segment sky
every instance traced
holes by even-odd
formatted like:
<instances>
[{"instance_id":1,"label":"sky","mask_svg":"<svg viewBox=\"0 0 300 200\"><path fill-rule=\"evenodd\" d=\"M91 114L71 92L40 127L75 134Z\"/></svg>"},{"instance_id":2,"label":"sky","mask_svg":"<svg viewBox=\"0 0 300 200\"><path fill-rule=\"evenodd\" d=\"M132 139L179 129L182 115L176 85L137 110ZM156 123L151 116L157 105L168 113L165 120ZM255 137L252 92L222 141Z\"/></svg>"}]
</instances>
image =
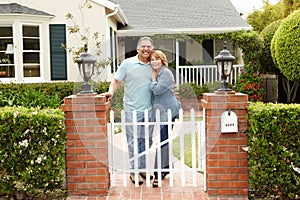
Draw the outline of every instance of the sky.
<instances>
[{"instance_id":1,"label":"sky","mask_svg":"<svg viewBox=\"0 0 300 200\"><path fill-rule=\"evenodd\" d=\"M255 9L259 9L263 7L263 1L261 0L230 0L235 7L236 7L237 11L238 11L244 14L243 17L246 17L248 14L253 12L255 7ZM270 0L268 1L272 4L275 4L280 1L278 0Z\"/></svg>"}]
</instances>

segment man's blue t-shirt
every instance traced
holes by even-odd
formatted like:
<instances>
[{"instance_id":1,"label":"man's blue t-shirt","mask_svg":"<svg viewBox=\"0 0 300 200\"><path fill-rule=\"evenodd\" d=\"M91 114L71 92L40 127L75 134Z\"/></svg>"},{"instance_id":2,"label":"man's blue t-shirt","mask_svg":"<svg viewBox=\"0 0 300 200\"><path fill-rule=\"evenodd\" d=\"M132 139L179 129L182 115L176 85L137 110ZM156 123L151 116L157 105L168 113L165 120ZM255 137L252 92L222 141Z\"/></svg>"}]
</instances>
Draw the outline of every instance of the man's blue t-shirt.
<instances>
[{"instance_id":1,"label":"man's blue t-shirt","mask_svg":"<svg viewBox=\"0 0 300 200\"><path fill-rule=\"evenodd\" d=\"M120 81L124 81L124 99L123 97L124 107L125 111L132 111L136 110L138 112L143 112L147 109L151 110L151 92L149 89L149 85L152 81L152 69L150 63L145 64L139 60L138 55L133 57L126 59L122 62L118 70L115 75L115 78Z\"/></svg>"}]
</instances>

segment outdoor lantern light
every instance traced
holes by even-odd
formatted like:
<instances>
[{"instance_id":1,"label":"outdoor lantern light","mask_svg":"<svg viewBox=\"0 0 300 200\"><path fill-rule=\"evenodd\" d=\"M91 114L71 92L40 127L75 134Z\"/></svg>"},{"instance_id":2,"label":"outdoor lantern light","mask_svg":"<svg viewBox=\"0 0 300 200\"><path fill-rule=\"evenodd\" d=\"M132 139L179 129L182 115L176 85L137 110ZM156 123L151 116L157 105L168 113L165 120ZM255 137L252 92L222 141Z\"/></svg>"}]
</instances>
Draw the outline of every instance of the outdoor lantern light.
<instances>
[{"instance_id":1,"label":"outdoor lantern light","mask_svg":"<svg viewBox=\"0 0 300 200\"><path fill-rule=\"evenodd\" d=\"M90 80L94 72L95 63L96 61L92 56L91 54L87 53L88 48L86 43L84 47L85 52L81 54L80 58L77 61L78 66L80 74L84 81L83 90L80 92L81 94L86 93L93 93L93 89L92 91L91 86L89 83L89 79Z\"/></svg>"},{"instance_id":2,"label":"outdoor lantern light","mask_svg":"<svg viewBox=\"0 0 300 200\"><path fill-rule=\"evenodd\" d=\"M225 92L227 92L232 91L232 90L228 88L227 78L230 74L233 68L233 62L235 61L235 57L231 55L230 51L227 50L226 41L224 43L224 48L214 59L217 66L219 72L221 76L222 86L221 88L216 91Z\"/></svg>"}]
</instances>

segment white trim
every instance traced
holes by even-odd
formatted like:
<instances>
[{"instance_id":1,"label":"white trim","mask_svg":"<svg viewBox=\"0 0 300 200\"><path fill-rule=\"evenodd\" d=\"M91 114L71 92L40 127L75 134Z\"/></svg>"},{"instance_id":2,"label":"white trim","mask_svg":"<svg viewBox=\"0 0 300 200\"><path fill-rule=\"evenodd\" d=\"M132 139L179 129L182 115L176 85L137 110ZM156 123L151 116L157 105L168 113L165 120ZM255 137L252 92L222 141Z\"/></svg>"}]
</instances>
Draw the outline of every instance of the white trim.
<instances>
[{"instance_id":1,"label":"white trim","mask_svg":"<svg viewBox=\"0 0 300 200\"><path fill-rule=\"evenodd\" d=\"M116 4L110 1L104 0L90 0L93 2L100 5L112 10L116 9L114 8L119 4Z\"/></svg>"},{"instance_id":2,"label":"white trim","mask_svg":"<svg viewBox=\"0 0 300 200\"><path fill-rule=\"evenodd\" d=\"M122 23L123 25L127 24L127 21L123 12L120 8L119 4L116 4L112 2L105 0L93 0L91 1L97 4L105 7L113 11L114 13L116 9L117 11L117 12L112 15L115 15L116 14L117 17L116 17L118 21ZM109 13L108 15L110 15Z\"/></svg>"},{"instance_id":3,"label":"white trim","mask_svg":"<svg viewBox=\"0 0 300 200\"><path fill-rule=\"evenodd\" d=\"M32 79L32 78L44 80L44 71L43 54L43 47L42 40L43 42L42 33L43 35L42 28L42 24L40 23L20 23L20 27L22 35L21 36L21 55L23 55L23 53L39 53L39 63L34 63L34 65L37 64L39 64L40 77L25 77L24 74L24 65L27 65L25 64L24 63L24 57L22 56L20 56L22 63L22 67L19 67L22 69L23 73L22 79L25 80ZM24 41L23 30L23 26L32 26L37 27L39 28L38 33L39 31L39 38L38 36L39 44L39 50L24 50L24 45L23 47ZM26 36L25 39L27 38Z\"/></svg>"},{"instance_id":4,"label":"white trim","mask_svg":"<svg viewBox=\"0 0 300 200\"><path fill-rule=\"evenodd\" d=\"M15 17L17 16L22 18L23 17L36 18L34 19L39 18L46 18L50 19L56 17L53 15L40 15L24 14L20 14L10 13L6 13L4 14L0 14L0 17Z\"/></svg>"}]
</instances>

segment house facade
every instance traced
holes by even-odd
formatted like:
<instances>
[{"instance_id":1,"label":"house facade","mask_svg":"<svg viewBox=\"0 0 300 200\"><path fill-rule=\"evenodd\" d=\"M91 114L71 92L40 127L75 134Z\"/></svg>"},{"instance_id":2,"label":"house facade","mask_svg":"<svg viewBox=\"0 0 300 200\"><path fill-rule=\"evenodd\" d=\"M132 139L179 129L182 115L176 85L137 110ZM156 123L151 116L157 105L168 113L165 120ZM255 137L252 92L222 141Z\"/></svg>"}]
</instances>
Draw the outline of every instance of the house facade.
<instances>
[{"instance_id":1,"label":"house facade","mask_svg":"<svg viewBox=\"0 0 300 200\"><path fill-rule=\"evenodd\" d=\"M117 29L118 23L125 25L126 21L121 11L116 4L105 0L88 1L89 5L83 5L87 1L81 0L54 0L50 1L42 0L37 1L29 0L22 0L10 1L2 0L0 4L0 81L4 83L13 82L39 82L62 81L71 81L82 80L79 75L77 64L73 60L73 56L68 50L72 48L77 48L82 47L86 42L88 45L88 51L93 54L93 44L92 33L99 32L99 38L103 41L102 50L102 57L110 57L109 53L106 49L110 44L110 37ZM80 29L80 33L70 34L68 28L70 26L75 26ZM67 13L71 13L73 17L73 21L66 18ZM87 41L81 39L81 35L86 35L88 39Z\"/></svg>"},{"instance_id":2,"label":"house facade","mask_svg":"<svg viewBox=\"0 0 300 200\"><path fill-rule=\"evenodd\" d=\"M57 0L48 1L44 0L2 0L0 4L0 79L1 83L19 82L81 81L77 65L74 59L74 55L68 50L80 48L87 43L89 52L98 60L109 58L111 63L101 70L95 79L109 81L112 75L122 61L126 58L136 54L136 43L140 36L151 36L154 40L155 48L163 50L167 55L169 62L175 62L177 66L187 62L194 64L213 64L213 59L223 47L223 41L214 40L206 41L200 44L190 39L182 41L177 38L186 35L210 33L220 33L251 29L250 25L246 23L228 0L189 0L185 1L173 0L153 0L149 2L142 2L138 0L65 0L61 1ZM94 33L98 33L99 38L102 42L100 56L96 56ZM231 48L229 40L228 45L233 55L241 58L239 50ZM80 31L76 33L70 33L70 27L77 27ZM67 19L67 13L72 14L72 19ZM170 35L174 37L164 37ZM81 37L85 36L86 40Z\"/></svg>"}]
</instances>

